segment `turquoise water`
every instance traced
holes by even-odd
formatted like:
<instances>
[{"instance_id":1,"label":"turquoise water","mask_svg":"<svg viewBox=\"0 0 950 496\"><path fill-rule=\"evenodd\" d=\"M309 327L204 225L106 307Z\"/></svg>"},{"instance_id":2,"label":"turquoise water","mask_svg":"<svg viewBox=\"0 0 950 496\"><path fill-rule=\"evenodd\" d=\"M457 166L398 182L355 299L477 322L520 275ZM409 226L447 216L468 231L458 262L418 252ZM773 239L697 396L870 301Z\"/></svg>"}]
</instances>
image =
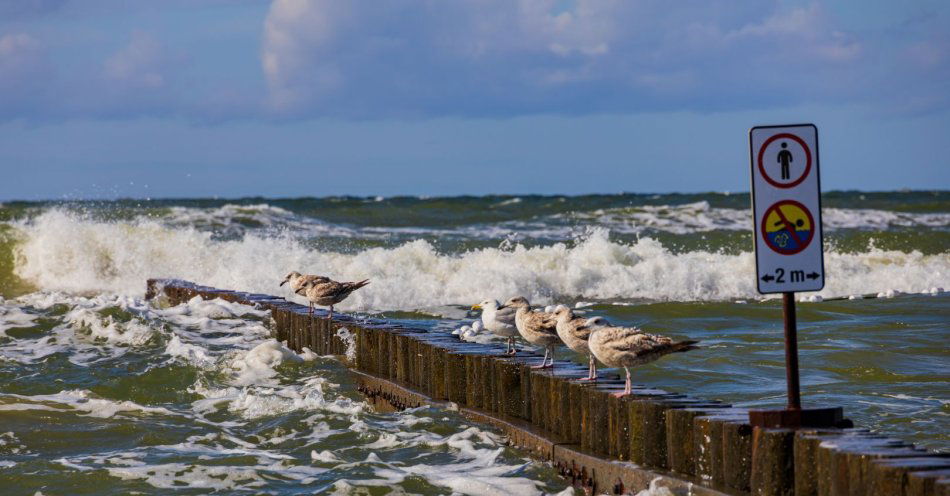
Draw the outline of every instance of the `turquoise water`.
<instances>
[{"instance_id":1,"label":"turquoise water","mask_svg":"<svg viewBox=\"0 0 950 496\"><path fill-rule=\"evenodd\" d=\"M523 295L538 305L569 304L588 314L680 338L701 339L703 347L633 370L636 382L747 407L782 406L785 392L780 301L756 294L748 194L642 195L415 198L338 198L12 203L0 205L0 486L19 494L208 492L301 493L527 494L556 493L567 488L551 468L505 446L498 434L447 411L424 409L388 414L371 412L357 392L345 369L333 359L295 354L269 340L269 317L249 308L222 302L194 302L165 309L144 302L145 278L176 277L225 288L292 296L278 285L284 273L296 269L348 280L370 278L373 283L342 304L338 310L388 318L449 332L474 322L473 302ZM936 450L950 451L950 357L946 344L950 329L950 192L831 192L823 195L827 285L821 293L798 295L803 399L806 405L837 405L862 426Z\"/></svg>"}]
</instances>

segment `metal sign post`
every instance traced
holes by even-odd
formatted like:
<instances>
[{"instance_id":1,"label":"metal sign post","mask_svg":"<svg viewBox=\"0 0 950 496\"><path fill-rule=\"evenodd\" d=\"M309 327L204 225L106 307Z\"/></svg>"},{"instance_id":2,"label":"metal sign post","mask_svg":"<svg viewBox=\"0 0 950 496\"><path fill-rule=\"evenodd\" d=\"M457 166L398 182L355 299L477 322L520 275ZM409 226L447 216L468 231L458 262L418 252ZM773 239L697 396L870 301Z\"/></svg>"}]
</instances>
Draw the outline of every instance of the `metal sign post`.
<instances>
[{"instance_id":1,"label":"metal sign post","mask_svg":"<svg viewBox=\"0 0 950 496\"><path fill-rule=\"evenodd\" d=\"M752 181L752 198L757 290L763 294L782 293L783 303L786 370L788 401L786 410L759 410L749 412L751 424L763 427L835 426L844 423L841 408L802 409L800 396L795 291L820 291L824 286L823 245L821 223L818 139L817 128L812 124L757 126L749 131Z\"/></svg>"},{"instance_id":2,"label":"metal sign post","mask_svg":"<svg viewBox=\"0 0 950 496\"><path fill-rule=\"evenodd\" d=\"M796 315L794 293L790 292L783 293L783 313L784 327L786 371L788 404L787 408L790 410L801 410L801 405L799 379Z\"/></svg>"}]
</instances>

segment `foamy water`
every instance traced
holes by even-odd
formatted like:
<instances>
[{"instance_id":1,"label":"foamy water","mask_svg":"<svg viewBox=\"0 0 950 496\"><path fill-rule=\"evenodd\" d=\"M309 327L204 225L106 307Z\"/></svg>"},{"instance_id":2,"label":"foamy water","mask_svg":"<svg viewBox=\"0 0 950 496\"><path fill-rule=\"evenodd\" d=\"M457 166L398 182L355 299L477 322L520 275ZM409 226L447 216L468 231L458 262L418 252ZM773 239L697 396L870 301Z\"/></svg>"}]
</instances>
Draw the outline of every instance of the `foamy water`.
<instances>
[{"instance_id":1,"label":"foamy water","mask_svg":"<svg viewBox=\"0 0 950 496\"><path fill-rule=\"evenodd\" d=\"M428 240L409 241L393 247L375 247L351 253L317 249L286 233L272 236L249 234L234 240L214 239L211 233L193 227L173 228L156 221L110 222L91 220L60 210L52 210L17 226L20 241L15 248L15 275L41 288L68 292L104 292L128 295L142 295L147 277L175 277L232 289L268 293L278 292L281 274L303 268L349 280L370 278L372 283L339 306L345 310L408 310L455 304L462 305L496 295L524 295L534 302L549 303L561 299L613 301L649 300L666 301L714 301L758 297L752 277L755 260L750 252L734 254L703 250L675 252L649 236L631 242L613 240L607 228L595 228L579 240L528 247L518 244L494 248L478 248L459 253L442 253ZM829 248L825 262L827 285L819 295L824 298L883 292L923 293L937 287L950 289L950 253L930 254L872 248L862 252L840 252Z\"/></svg>"},{"instance_id":2,"label":"foamy water","mask_svg":"<svg viewBox=\"0 0 950 496\"><path fill-rule=\"evenodd\" d=\"M39 447L61 454L50 463L65 473L105 472L129 489L144 487L163 489L196 488L225 491L274 489L274 481L283 481L279 486L307 491L346 490L353 487L397 487L409 479L424 479L430 487L442 487L468 494L538 494L548 484L524 473L535 462L505 454L503 438L442 412L422 409L384 416L374 415L360 398L340 393L340 374L345 374L335 360L297 354L269 337L266 312L222 300L204 301L198 298L174 307L156 308L137 298L99 296L92 298L50 293L36 293L0 303L0 326L19 327L26 323L20 314L52 316L63 306L69 307L52 331L42 336L0 339L0 365L11 362L34 365L60 363L80 374L101 374L95 367L111 367L126 354L137 355L125 363L147 365L138 377L191 376L191 382L179 400L163 401L156 407L126 398L135 392L118 386L99 387L99 393L69 385L46 384L44 393L0 393L0 415L50 415L64 423L99 421L120 425L151 424L164 440L129 449L102 443L69 455L67 438L43 443L10 433L3 434L0 454L28 454ZM404 461L400 454L410 449L423 463ZM186 434L197 427L201 434Z\"/></svg>"},{"instance_id":3,"label":"foamy water","mask_svg":"<svg viewBox=\"0 0 950 496\"><path fill-rule=\"evenodd\" d=\"M703 195L411 199L349 198L220 202L212 200L53 205L0 206L0 287L0 487L15 487L23 493L62 494L80 486L120 493L221 492L363 494L572 494L550 467L508 447L496 431L466 421L455 412L423 408L385 415L371 411L340 361L307 351L297 354L272 338L268 313L249 306L197 298L173 307L143 300L147 278L179 278L217 287L280 295L304 303L278 285L288 270L304 270L347 280L372 279L337 308L344 312L386 312L399 323L459 335L466 341L490 342L493 336L474 329L478 314L468 311L473 302L524 295L537 305L567 304L616 323L703 342L702 348L634 369L634 382L746 407L782 406L785 392L780 305L756 293L747 196ZM807 403L840 405L860 425L934 449L950 450L950 378L944 353L950 305L950 205L940 193L838 194L824 211L826 287L822 292L798 295L803 395ZM350 331L341 328L338 339L352 344ZM662 495L666 489L653 486L642 494ZM559 349L559 356L586 361Z\"/></svg>"}]
</instances>

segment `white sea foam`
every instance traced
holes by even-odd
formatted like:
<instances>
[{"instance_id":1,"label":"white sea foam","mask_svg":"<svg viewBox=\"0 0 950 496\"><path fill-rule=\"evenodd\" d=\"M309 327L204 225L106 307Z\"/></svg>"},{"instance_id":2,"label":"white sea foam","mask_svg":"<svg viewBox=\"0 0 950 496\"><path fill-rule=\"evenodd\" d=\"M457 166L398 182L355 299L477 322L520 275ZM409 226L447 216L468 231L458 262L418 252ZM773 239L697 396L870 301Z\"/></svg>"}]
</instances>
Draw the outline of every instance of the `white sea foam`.
<instances>
[{"instance_id":1,"label":"white sea foam","mask_svg":"<svg viewBox=\"0 0 950 496\"><path fill-rule=\"evenodd\" d=\"M4 300L0 297L0 336L5 336L7 330L13 328L31 326L38 316L23 311L20 307L4 304Z\"/></svg>"},{"instance_id":2,"label":"white sea foam","mask_svg":"<svg viewBox=\"0 0 950 496\"><path fill-rule=\"evenodd\" d=\"M674 493L667 487L660 485L662 480L661 478L657 477L652 480L647 488L636 493L636 496L674 496Z\"/></svg>"},{"instance_id":3,"label":"white sea foam","mask_svg":"<svg viewBox=\"0 0 950 496\"><path fill-rule=\"evenodd\" d=\"M357 348L356 341L356 336L345 327L342 327L337 330L336 335L338 338L346 344L345 358L352 364L356 359Z\"/></svg>"},{"instance_id":4,"label":"white sea foam","mask_svg":"<svg viewBox=\"0 0 950 496\"><path fill-rule=\"evenodd\" d=\"M244 466L192 465L180 463L158 464L145 464L144 462L136 466L122 467L111 467L107 469L110 475L125 480L141 479L153 487L165 489L197 488L207 490L225 490L237 487L254 488L265 486L267 482L258 472L257 468Z\"/></svg>"},{"instance_id":5,"label":"white sea foam","mask_svg":"<svg viewBox=\"0 0 950 496\"><path fill-rule=\"evenodd\" d=\"M270 339L259 344L249 351L245 352L239 352L230 365L235 372L235 376L232 380L232 383L239 386L255 384L269 384L277 374L276 367L286 362L299 362L304 360L280 342Z\"/></svg>"},{"instance_id":6,"label":"white sea foam","mask_svg":"<svg viewBox=\"0 0 950 496\"><path fill-rule=\"evenodd\" d=\"M87 390L67 390L55 394L39 395L0 394L0 410L40 410L66 412L84 412L79 415L102 418L109 418L119 414L127 415L133 413L141 413L159 415L178 415L167 409L159 407L148 407L129 401L116 401L97 397L91 392Z\"/></svg>"},{"instance_id":7,"label":"white sea foam","mask_svg":"<svg viewBox=\"0 0 950 496\"><path fill-rule=\"evenodd\" d=\"M420 239L394 248L371 248L353 254L318 251L287 237L266 238L249 235L240 240L216 241L210 235L190 229L171 229L145 222L132 225L87 221L59 211L48 211L26 226L16 253L16 274L45 289L75 292L103 291L129 295L142 295L144 280L150 277L178 277L220 287L269 293L277 292L280 275L293 268L319 267L322 272L341 279L372 278L373 284L357 292L339 306L343 310L406 310L479 301L489 294L501 299L520 294L539 304L551 303L556 296L589 300L641 299L684 301L753 298L757 295L750 274L755 273L752 253L730 254L701 251L674 253L654 239L642 238L630 245L611 241L606 230L597 229L574 245L561 243L528 248L518 245L511 249L484 248L454 255L440 253L431 243ZM931 255L873 248L863 253L827 252L826 260L827 287L820 293L823 298L896 289L910 294L950 285L950 253ZM65 235L74 240L70 243L59 242ZM287 295L303 304L303 298Z\"/></svg>"},{"instance_id":8,"label":"white sea foam","mask_svg":"<svg viewBox=\"0 0 950 496\"><path fill-rule=\"evenodd\" d=\"M197 345L188 343L184 343L178 335L173 335L166 346L165 354L183 359L187 362L202 368L207 368L211 367L215 364L216 360L207 349Z\"/></svg>"},{"instance_id":9,"label":"white sea foam","mask_svg":"<svg viewBox=\"0 0 950 496\"><path fill-rule=\"evenodd\" d=\"M328 450L324 450L318 453L316 450L311 450L311 459L317 462L332 464L336 464L342 462L338 457Z\"/></svg>"},{"instance_id":10,"label":"white sea foam","mask_svg":"<svg viewBox=\"0 0 950 496\"><path fill-rule=\"evenodd\" d=\"M0 339L0 359L25 363L36 363L58 353L67 354L71 363L87 366L156 344L166 338L165 354L203 368L211 367L216 360L208 347L226 347L230 349L245 349L256 345L270 332L261 322L245 318L262 319L269 313L251 307L218 299L208 301L193 299L185 304L163 309L154 308L141 298L111 294L106 294L89 297L64 293L43 291L0 302L0 311L17 325L35 318L33 312L47 311L60 304L69 308L60 318L60 322L47 332L14 339ZM176 332L168 333L154 323L157 319L176 323ZM114 314L115 309L125 312L127 316L120 318Z\"/></svg>"},{"instance_id":11,"label":"white sea foam","mask_svg":"<svg viewBox=\"0 0 950 496\"><path fill-rule=\"evenodd\" d=\"M13 432L6 432L4 433L0 433L0 454L13 455L22 454L28 452L25 446L20 441Z\"/></svg>"},{"instance_id":12,"label":"white sea foam","mask_svg":"<svg viewBox=\"0 0 950 496\"><path fill-rule=\"evenodd\" d=\"M214 229L219 236L232 237L243 235L249 230L248 226L273 232L302 232L311 235L324 235L348 237L354 236L356 232L351 229L321 221L315 218L297 215L285 209L267 204L247 205L227 204L217 208L201 208L174 206L168 208L168 213L160 218L144 217L139 219L156 220L167 226L182 228Z\"/></svg>"},{"instance_id":13,"label":"white sea foam","mask_svg":"<svg viewBox=\"0 0 950 496\"><path fill-rule=\"evenodd\" d=\"M426 417L427 409L410 410L388 416L366 415L367 403L336 393L338 387L322 369L311 375L301 357L270 337L260 322L267 312L219 300L193 300L169 308L153 308L139 297L112 295L88 297L46 291L0 302L0 308L19 307L26 312L37 311L62 322L39 338L5 338L0 344L0 356L9 357L13 348L41 350L45 346L84 364L94 363L97 356L150 345L155 367L180 366L182 362L199 367L196 382L186 391L199 399L173 408L97 396L89 390L76 389L41 395L0 394L0 411L42 411L57 415L74 415L96 419L119 419L144 425L181 423L205 428L205 432L165 445L148 445L128 451L109 450L106 454L71 455L54 460L67 471L98 471L123 480L136 480L159 489L190 488L200 490L257 492L276 479L295 482L298 488L320 489L316 483L331 466L338 470L356 470L373 478L358 475L351 485L396 487L408 478L414 486L420 478L447 491L483 494L537 494L539 482L523 474L527 460L504 458L502 437L461 423L458 429L445 429L448 424ZM383 460L387 451L415 446L419 463ZM12 433L0 434L0 454L19 454L24 448ZM333 436L350 437L351 443L338 454L326 449L326 438ZM364 451L365 459L353 463L342 459L354 449ZM139 325L150 329L149 340L135 339ZM258 432L257 426L271 422L280 418L281 426ZM254 426L254 434L240 433L244 425ZM294 454L299 450L312 455L306 461ZM311 415L295 424L290 423L304 415ZM291 370L296 374L292 381L286 379Z\"/></svg>"},{"instance_id":14,"label":"white sea foam","mask_svg":"<svg viewBox=\"0 0 950 496\"><path fill-rule=\"evenodd\" d=\"M141 345L147 342L153 335L153 329L147 325L134 319L123 323L116 322L111 315L103 317L100 313L88 308L75 308L66 315L66 321L76 330L81 333L87 333L92 340L103 340L111 344Z\"/></svg>"},{"instance_id":15,"label":"white sea foam","mask_svg":"<svg viewBox=\"0 0 950 496\"><path fill-rule=\"evenodd\" d=\"M297 384L267 387L265 386L216 388L207 386L199 382L192 386L188 391L206 398L193 402L193 410L199 414L206 415L215 411L222 406L246 419L254 419L266 416L283 414L295 411L320 411L348 415L354 415L363 411L365 404L341 397L329 399L326 391L329 387L322 377L312 377Z\"/></svg>"},{"instance_id":16,"label":"white sea foam","mask_svg":"<svg viewBox=\"0 0 950 496\"><path fill-rule=\"evenodd\" d=\"M625 207L553 215L553 219L565 219L591 223L608 228L616 232L631 233L641 233L651 230L656 230L680 234L718 230L749 230L751 226L751 211L747 209L713 208L705 200L689 204ZM950 213L909 213L869 209L853 209L823 208L822 213L823 226L826 230L847 229L886 229L896 227L950 227Z\"/></svg>"},{"instance_id":17,"label":"white sea foam","mask_svg":"<svg viewBox=\"0 0 950 496\"><path fill-rule=\"evenodd\" d=\"M41 292L26 295L0 303L0 309L18 309L22 313L24 308L34 311L48 310L56 304L67 305L71 308L61 317L61 322L46 333L0 342L0 359L28 363L40 361L56 353L68 353L70 361L79 365L89 365L102 359L119 357L135 347L146 345L156 333L145 321L141 314L145 307L143 302L130 297L102 295L90 298L59 293ZM101 313L108 308L115 308L132 313L129 319L120 322L114 316Z\"/></svg>"}]
</instances>

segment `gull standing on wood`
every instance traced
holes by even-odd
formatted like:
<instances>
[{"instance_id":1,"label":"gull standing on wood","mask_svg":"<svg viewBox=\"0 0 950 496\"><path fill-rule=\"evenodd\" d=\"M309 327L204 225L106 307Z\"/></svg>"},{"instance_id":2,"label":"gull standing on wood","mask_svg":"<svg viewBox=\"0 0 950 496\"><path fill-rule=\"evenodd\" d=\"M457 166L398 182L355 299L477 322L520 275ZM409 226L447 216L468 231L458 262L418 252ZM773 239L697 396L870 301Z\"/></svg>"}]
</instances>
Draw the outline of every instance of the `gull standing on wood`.
<instances>
[{"instance_id":1,"label":"gull standing on wood","mask_svg":"<svg viewBox=\"0 0 950 496\"><path fill-rule=\"evenodd\" d=\"M482 302L473 306L472 310L481 310L481 320L485 328L496 335L507 338L507 346L505 354L512 355L516 353L515 342L515 338L519 333L515 323L515 318L517 310L515 307L501 307L497 300L487 299Z\"/></svg>"},{"instance_id":2,"label":"gull standing on wood","mask_svg":"<svg viewBox=\"0 0 950 496\"><path fill-rule=\"evenodd\" d=\"M556 331L556 321L554 315L550 313L531 311L529 301L523 297L515 297L508 300L501 308L512 307L516 309L515 321L517 330L526 341L545 348L545 354L541 365L532 368L544 368L553 367L554 357L554 347L560 340ZM551 364L546 364L549 354L551 358Z\"/></svg>"},{"instance_id":3,"label":"gull standing on wood","mask_svg":"<svg viewBox=\"0 0 950 496\"><path fill-rule=\"evenodd\" d=\"M312 316L313 310L313 304L324 306L329 306L329 313L327 319L332 321L333 310L333 306L339 303L348 297L352 292L365 286L370 283L368 279L357 282L338 282L322 276L321 278L307 281L304 284L302 290L304 295L311 303L310 315Z\"/></svg>"},{"instance_id":4,"label":"gull standing on wood","mask_svg":"<svg viewBox=\"0 0 950 496\"><path fill-rule=\"evenodd\" d=\"M302 274L296 271L292 271L286 275L284 280L280 284L281 287L285 284L290 283L290 288L298 295L306 297L304 287L308 282L325 281L329 281L329 278L323 276L308 274ZM313 302L309 302L309 307L311 316L313 312Z\"/></svg>"},{"instance_id":5,"label":"gull standing on wood","mask_svg":"<svg viewBox=\"0 0 950 496\"><path fill-rule=\"evenodd\" d=\"M629 367L649 363L669 353L688 351L695 348L696 341L687 341L675 342L669 337L645 333L637 328L610 326L600 317L587 320L587 324L592 328L588 343L590 350L597 359L611 367L623 367L626 372L625 390L621 393L614 393L617 397L631 394L632 390L631 377Z\"/></svg>"},{"instance_id":6,"label":"gull standing on wood","mask_svg":"<svg viewBox=\"0 0 950 496\"><path fill-rule=\"evenodd\" d=\"M588 341L592 329L587 320L594 320L575 316L572 310L564 306L559 305L554 314L556 318L556 331L561 340L572 350L578 353L587 354L589 359L588 377L580 380L596 381L596 365L594 357L589 348ZM607 322L598 317L597 323L603 321L603 326Z\"/></svg>"}]
</instances>

